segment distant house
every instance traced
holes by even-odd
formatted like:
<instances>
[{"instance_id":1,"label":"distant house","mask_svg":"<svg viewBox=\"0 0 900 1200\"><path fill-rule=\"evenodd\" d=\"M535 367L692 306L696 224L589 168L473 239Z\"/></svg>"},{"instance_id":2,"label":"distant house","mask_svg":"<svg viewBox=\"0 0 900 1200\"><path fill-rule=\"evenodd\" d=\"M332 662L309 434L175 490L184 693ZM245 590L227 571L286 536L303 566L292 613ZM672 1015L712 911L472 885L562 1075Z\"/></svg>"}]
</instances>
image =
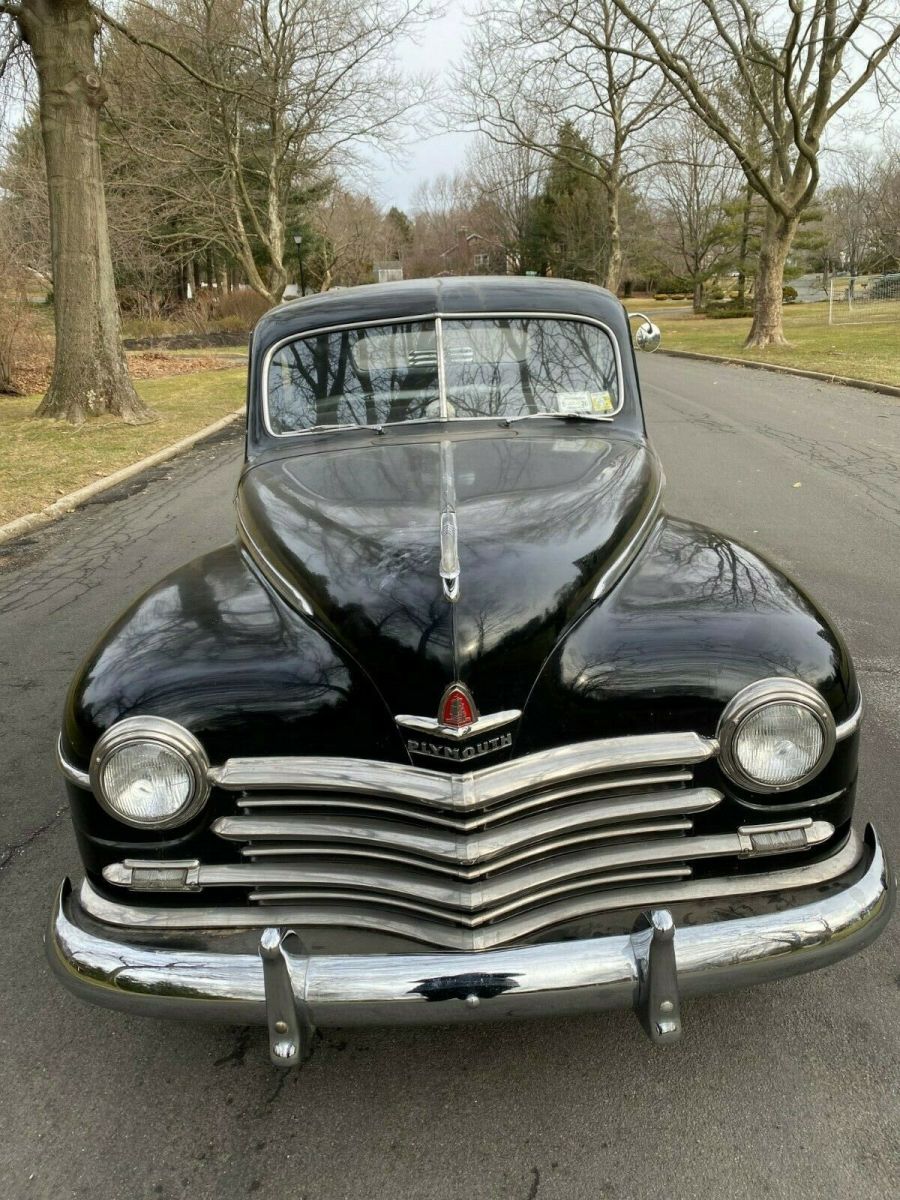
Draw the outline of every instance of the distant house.
<instances>
[{"instance_id":1,"label":"distant house","mask_svg":"<svg viewBox=\"0 0 900 1200\"><path fill-rule=\"evenodd\" d=\"M478 233L462 227L458 230L456 243L442 252L440 256L445 265L444 273L451 275L495 274L508 274L507 254L504 247Z\"/></svg>"},{"instance_id":2,"label":"distant house","mask_svg":"<svg viewBox=\"0 0 900 1200\"><path fill-rule=\"evenodd\" d=\"M380 283L399 281L403 280L403 267L400 261L375 262L374 267L375 282Z\"/></svg>"}]
</instances>

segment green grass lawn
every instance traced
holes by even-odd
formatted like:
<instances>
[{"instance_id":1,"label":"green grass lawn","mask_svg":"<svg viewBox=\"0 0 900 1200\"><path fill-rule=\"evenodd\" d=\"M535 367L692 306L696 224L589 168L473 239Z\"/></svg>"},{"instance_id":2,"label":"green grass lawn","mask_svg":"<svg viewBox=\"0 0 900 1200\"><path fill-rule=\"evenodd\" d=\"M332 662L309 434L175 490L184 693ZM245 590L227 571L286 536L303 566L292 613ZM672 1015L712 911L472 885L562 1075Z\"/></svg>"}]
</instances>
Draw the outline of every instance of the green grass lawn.
<instances>
[{"instance_id":1,"label":"green grass lawn","mask_svg":"<svg viewBox=\"0 0 900 1200\"><path fill-rule=\"evenodd\" d=\"M0 397L0 525L42 508L62 496L149 455L239 409L244 403L246 369L239 367L136 382L137 390L159 417L150 425L130 426L110 417L93 418L76 429L63 422L32 418L40 397Z\"/></svg>"},{"instance_id":2,"label":"green grass lawn","mask_svg":"<svg viewBox=\"0 0 900 1200\"><path fill-rule=\"evenodd\" d=\"M785 307L785 332L791 347L762 350L744 350L743 343L750 326L750 318L711 320L688 313L666 313L657 309L653 316L662 331L662 348L691 351L731 358L755 360L847 377L900 385L900 304L896 320L846 325L827 325L827 304L805 304ZM628 309L640 311L640 300L628 300Z\"/></svg>"}]
</instances>

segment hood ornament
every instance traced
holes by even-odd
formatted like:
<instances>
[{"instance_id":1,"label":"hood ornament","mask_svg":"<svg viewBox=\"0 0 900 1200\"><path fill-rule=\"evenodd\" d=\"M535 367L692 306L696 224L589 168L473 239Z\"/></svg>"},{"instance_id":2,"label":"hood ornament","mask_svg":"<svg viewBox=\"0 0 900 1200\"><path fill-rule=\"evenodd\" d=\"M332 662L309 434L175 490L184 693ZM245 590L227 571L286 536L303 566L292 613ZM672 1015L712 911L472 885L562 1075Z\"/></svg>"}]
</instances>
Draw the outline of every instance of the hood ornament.
<instances>
[{"instance_id":1,"label":"hood ornament","mask_svg":"<svg viewBox=\"0 0 900 1200\"><path fill-rule=\"evenodd\" d=\"M449 603L454 604L458 601L460 592L460 569L458 547L458 526L457 522L453 451L452 442L445 440L440 443L440 479L441 501L440 534L440 562L439 573L441 577L444 597Z\"/></svg>"},{"instance_id":2,"label":"hood ornament","mask_svg":"<svg viewBox=\"0 0 900 1200\"><path fill-rule=\"evenodd\" d=\"M480 716L471 691L462 683L454 680L445 690L439 704L437 718L402 714L395 717L396 724L402 729L416 733L418 737L407 740L406 747L409 754L456 760L466 760L512 747L512 731L501 732L489 738L483 736L517 721L521 716L521 710L506 710ZM473 743L469 740L475 738L483 739Z\"/></svg>"},{"instance_id":3,"label":"hood ornament","mask_svg":"<svg viewBox=\"0 0 900 1200\"><path fill-rule=\"evenodd\" d=\"M442 580L444 596L451 603L455 603L459 598L459 584L460 570L458 554L458 530L456 514L452 509L446 509L441 516L440 538L441 546L440 575Z\"/></svg>"}]
</instances>

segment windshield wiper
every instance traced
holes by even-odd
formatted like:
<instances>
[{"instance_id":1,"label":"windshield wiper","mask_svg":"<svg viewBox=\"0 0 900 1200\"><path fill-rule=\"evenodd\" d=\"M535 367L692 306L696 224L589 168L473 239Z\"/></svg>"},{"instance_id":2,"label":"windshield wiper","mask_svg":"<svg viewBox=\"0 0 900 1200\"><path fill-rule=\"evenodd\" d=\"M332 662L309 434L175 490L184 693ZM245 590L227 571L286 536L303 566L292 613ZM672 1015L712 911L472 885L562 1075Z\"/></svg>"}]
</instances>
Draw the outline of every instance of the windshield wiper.
<instances>
[{"instance_id":1,"label":"windshield wiper","mask_svg":"<svg viewBox=\"0 0 900 1200\"><path fill-rule=\"evenodd\" d=\"M362 424L336 423L334 424L320 424L295 432L304 433L330 432L341 430L368 430L378 434L384 434L384 425L375 423L371 424Z\"/></svg>"},{"instance_id":2,"label":"windshield wiper","mask_svg":"<svg viewBox=\"0 0 900 1200\"><path fill-rule=\"evenodd\" d=\"M517 421L540 418L550 418L566 420L585 421L610 422L614 421L614 416L603 414L575 412L551 412L524 413L517 416L504 418L501 423L507 428Z\"/></svg>"}]
</instances>

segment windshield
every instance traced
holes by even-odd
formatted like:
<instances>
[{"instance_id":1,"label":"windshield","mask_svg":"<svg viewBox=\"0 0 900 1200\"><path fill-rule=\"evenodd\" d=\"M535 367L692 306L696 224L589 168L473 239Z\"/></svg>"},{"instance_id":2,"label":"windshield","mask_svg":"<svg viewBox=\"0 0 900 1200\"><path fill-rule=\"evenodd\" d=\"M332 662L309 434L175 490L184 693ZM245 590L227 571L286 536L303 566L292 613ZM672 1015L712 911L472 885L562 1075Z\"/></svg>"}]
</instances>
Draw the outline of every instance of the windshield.
<instances>
[{"instance_id":1,"label":"windshield","mask_svg":"<svg viewBox=\"0 0 900 1200\"><path fill-rule=\"evenodd\" d=\"M374 425L432 418L515 418L541 414L607 417L620 409L617 361L611 338L601 327L583 321L537 317L496 317L488 318L454 318L349 329L301 337L278 348L270 358L266 383L267 417L272 433L284 434L337 426Z\"/></svg>"}]
</instances>

